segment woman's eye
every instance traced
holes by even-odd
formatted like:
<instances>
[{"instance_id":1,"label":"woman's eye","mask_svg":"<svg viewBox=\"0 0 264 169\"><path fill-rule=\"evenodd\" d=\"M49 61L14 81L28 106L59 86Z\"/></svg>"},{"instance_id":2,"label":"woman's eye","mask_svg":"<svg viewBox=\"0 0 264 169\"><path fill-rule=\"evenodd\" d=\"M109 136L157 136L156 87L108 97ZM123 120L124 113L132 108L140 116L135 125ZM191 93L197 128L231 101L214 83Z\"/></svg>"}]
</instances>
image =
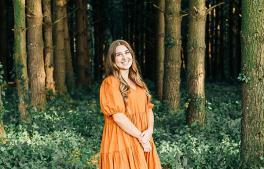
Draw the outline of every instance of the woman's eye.
<instances>
[{"instance_id":1,"label":"woman's eye","mask_svg":"<svg viewBox=\"0 0 264 169\"><path fill-rule=\"evenodd\" d=\"M127 51L126 50L125 54L129 54L131 52Z\"/></svg>"}]
</instances>

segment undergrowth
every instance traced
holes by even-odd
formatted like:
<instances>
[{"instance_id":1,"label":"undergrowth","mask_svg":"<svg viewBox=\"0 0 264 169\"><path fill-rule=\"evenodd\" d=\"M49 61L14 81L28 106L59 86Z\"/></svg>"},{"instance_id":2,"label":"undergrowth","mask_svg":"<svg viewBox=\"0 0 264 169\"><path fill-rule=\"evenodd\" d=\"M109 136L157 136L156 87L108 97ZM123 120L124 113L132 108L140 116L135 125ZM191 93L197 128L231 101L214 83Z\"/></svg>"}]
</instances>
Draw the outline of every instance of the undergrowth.
<instances>
[{"instance_id":1,"label":"undergrowth","mask_svg":"<svg viewBox=\"0 0 264 169\"><path fill-rule=\"evenodd\" d=\"M96 85L90 89L77 89L71 93L71 96L67 95L57 96L50 99L44 110L30 109L31 122L27 124L20 123L17 108L13 105L17 105L16 94L14 89L8 89L4 103L5 108L4 121L7 138L7 142L0 145L0 169L19 168L36 168L40 169L45 168L95 168L98 161L101 137L103 126L103 116L100 112L98 93L98 86ZM201 169L209 169L238 168L240 162L239 157L241 105L239 87L222 84L211 84L206 85L206 125L202 129L195 125L188 127L185 122L185 112L186 92L182 90L181 108L176 111L171 110L154 98L155 127L154 137L163 168L168 169L188 168Z\"/></svg>"}]
</instances>

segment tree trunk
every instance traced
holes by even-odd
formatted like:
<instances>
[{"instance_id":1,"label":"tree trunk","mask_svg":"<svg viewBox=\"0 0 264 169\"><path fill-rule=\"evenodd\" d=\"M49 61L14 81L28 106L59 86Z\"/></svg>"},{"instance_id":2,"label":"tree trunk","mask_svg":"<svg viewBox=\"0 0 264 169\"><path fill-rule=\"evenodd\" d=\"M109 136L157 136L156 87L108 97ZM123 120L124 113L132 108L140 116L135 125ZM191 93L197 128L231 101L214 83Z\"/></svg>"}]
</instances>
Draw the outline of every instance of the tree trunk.
<instances>
[{"instance_id":1,"label":"tree trunk","mask_svg":"<svg viewBox=\"0 0 264 169\"><path fill-rule=\"evenodd\" d=\"M239 6L238 2L234 1L232 1L232 5L231 22L231 26L232 29L231 34L231 43L232 49L231 53L232 67L232 77L236 79L240 71L240 54L241 56L240 49L240 35L239 37L240 31L240 17Z\"/></svg>"},{"instance_id":2,"label":"tree trunk","mask_svg":"<svg viewBox=\"0 0 264 169\"><path fill-rule=\"evenodd\" d=\"M263 159L261 161L261 157L263 158L264 154L264 96L264 46L263 42L264 26L264 14L263 10L259 10L264 8L264 4L259 2L260 3L250 0L242 0L242 11L243 15L242 22L242 33L241 37L242 41L242 64L243 66L242 71L243 79L242 94L243 98L242 103L242 115L241 148L241 156L242 168L260 168L264 166Z\"/></svg>"},{"instance_id":3,"label":"tree trunk","mask_svg":"<svg viewBox=\"0 0 264 169\"><path fill-rule=\"evenodd\" d=\"M20 113L20 117L21 121L29 121L30 118L27 109L29 102L28 78L27 65L26 43L26 37L25 6L25 0L15 0L13 1L14 9L14 61L16 76L16 82L19 102L18 103L18 108Z\"/></svg>"},{"instance_id":4,"label":"tree trunk","mask_svg":"<svg viewBox=\"0 0 264 169\"><path fill-rule=\"evenodd\" d=\"M165 56L164 75L163 96L163 101L167 102L170 107L173 108L178 108L179 104L180 96L180 85L181 63L181 17L180 13L181 7L181 0L166 0L165 3Z\"/></svg>"},{"instance_id":5,"label":"tree trunk","mask_svg":"<svg viewBox=\"0 0 264 169\"><path fill-rule=\"evenodd\" d=\"M208 79L212 79L212 73L213 75L212 68L212 60L213 38L213 10L211 10L208 12L207 19L207 29L206 27L207 33L207 41L206 43L207 45L206 50L207 48L206 62L206 75ZM207 0L207 6L210 8L212 6L211 2L208 2Z\"/></svg>"},{"instance_id":6,"label":"tree trunk","mask_svg":"<svg viewBox=\"0 0 264 169\"><path fill-rule=\"evenodd\" d=\"M164 66L164 44L165 26L164 19L165 1L163 0L158 0L158 2L157 6L158 6L160 10L157 10L157 21L158 19L157 28L157 37L156 43L157 41L156 48L156 86L157 94L160 100L162 99L163 84Z\"/></svg>"},{"instance_id":7,"label":"tree trunk","mask_svg":"<svg viewBox=\"0 0 264 169\"><path fill-rule=\"evenodd\" d=\"M41 0L28 0L27 3L27 26L28 30L27 35L28 44L27 49L28 47L29 65L29 72L31 104L34 106L43 107L45 104L46 100L45 83L46 75L45 75L43 47L42 21L43 20L42 9Z\"/></svg>"},{"instance_id":8,"label":"tree trunk","mask_svg":"<svg viewBox=\"0 0 264 169\"><path fill-rule=\"evenodd\" d=\"M42 1L43 5L44 24L43 26L44 32L44 57L45 63L46 81L46 89L52 91L52 93L55 93L55 84L53 76L54 67L53 60L53 45L52 30L52 26L51 7L51 0L44 0Z\"/></svg>"},{"instance_id":9,"label":"tree trunk","mask_svg":"<svg viewBox=\"0 0 264 169\"><path fill-rule=\"evenodd\" d=\"M90 72L91 67L90 66L90 62L88 54L88 44L87 39L88 41L87 32L87 17L86 13L87 1L85 0L77 0L76 3L76 7L78 8L77 13L77 58L78 72L78 83L85 86L88 85L90 85L91 81L90 77L91 75L91 70Z\"/></svg>"},{"instance_id":10,"label":"tree trunk","mask_svg":"<svg viewBox=\"0 0 264 169\"><path fill-rule=\"evenodd\" d=\"M205 4L205 0L190 0L189 17L189 21L188 42L187 47L188 51L187 72L188 95L189 99L189 103L187 111L187 123L190 125L194 123L194 122L198 122L200 126L204 126L205 112L205 93L204 89L205 71L205 35L206 13L207 13Z\"/></svg>"},{"instance_id":11,"label":"tree trunk","mask_svg":"<svg viewBox=\"0 0 264 169\"><path fill-rule=\"evenodd\" d=\"M224 78L226 79L230 79L231 76L230 75L231 68L230 65L231 62L230 57L231 56L230 53L230 39L230 17L229 19L230 13L230 4L229 0L225 0L225 6L224 4L222 12L223 10L222 20L223 18L222 25L222 46L221 44L222 48L221 50L223 55L223 70Z\"/></svg>"},{"instance_id":12,"label":"tree trunk","mask_svg":"<svg viewBox=\"0 0 264 169\"><path fill-rule=\"evenodd\" d=\"M215 77L216 72L216 62L217 56L216 58L217 54L217 21L216 17L217 11L215 7L212 11L212 18L211 29L212 33L211 54L212 58L211 59L212 72L211 77L213 80L216 76ZM217 2L218 1L214 0L213 1L212 7L215 4L217 4Z\"/></svg>"},{"instance_id":13,"label":"tree trunk","mask_svg":"<svg viewBox=\"0 0 264 169\"><path fill-rule=\"evenodd\" d=\"M59 93L63 93L67 92L66 83L66 64L64 36L64 14L63 9L65 4L66 6L66 0L56 0L56 16L55 23L56 21L55 28L55 60L54 58L55 66L55 73L56 91Z\"/></svg>"},{"instance_id":14,"label":"tree trunk","mask_svg":"<svg viewBox=\"0 0 264 169\"><path fill-rule=\"evenodd\" d=\"M2 118L1 116L0 125L0 143L1 143L5 142L6 136L4 126L2 119ZM0 114L2 117L2 112ZM2 111L4 110L0 110Z\"/></svg>"},{"instance_id":15,"label":"tree trunk","mask_svg":"<svg viewBox=\"0 0 264 169\"><path fill-rule=\"evenodd\" d=\"M215 79L216 79L220 81L222 80L222 73L223 71L222 66L223 56L222 58L221 43L221 35L222 37L221 30L221 21L222 23L221 16L221 10L223 9L217 8L216 9L216 18L215 28L216 34L215 38L216 42L215 47L216 51L215 60L215 65L214 70L215 68L215 75L214 73ZM217 3L219 2L217 1L216 1Z\"/></svg>"},{"instance_id":16,"label":"tree trunk","mask_svg":"<svg viewBox=\"0 0 264 169\"><path fill-rule=\"evenodd\" d=\"M72 61L71 49L70 42L69 34L68 21L67 10L67 6L65 5L63 9L64 17L64 44L65 50L66 68L66 83L69 90L70 90L74 89L75 83L74 79L74 75Z\"/></svg>"}]
</instances>

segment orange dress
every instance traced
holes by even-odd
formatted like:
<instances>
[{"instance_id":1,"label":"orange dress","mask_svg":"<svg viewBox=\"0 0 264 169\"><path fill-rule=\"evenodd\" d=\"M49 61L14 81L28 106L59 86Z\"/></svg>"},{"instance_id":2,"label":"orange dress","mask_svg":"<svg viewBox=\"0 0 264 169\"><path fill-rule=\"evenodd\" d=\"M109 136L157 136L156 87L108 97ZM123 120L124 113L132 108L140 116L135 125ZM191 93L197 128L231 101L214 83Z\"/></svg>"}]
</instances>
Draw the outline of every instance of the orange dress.
<instances>
[{"instance_id":1,"label":"orange dress","mask_svg":"<svg viewBox=\"0 0 264 169\"><path fill-rule=\"evenodd\" d=\"M124 113L139 130L143 131L147 129L148 125L147 112L152 109L154 105L147 101L147 97L144 89L137 86L136 90L130 89L128 96L127 112L124 103L123 98L119 90L119 80L113 76L109 76L103 80L100 89L100 103L101 109L104 114L104 119L105 121L102 138L100 154L100 160L99 165L100 169L161 169L160 161L154 144L153 137L150 141L152 148L152 152L144 152L142 147L136 137L131 136L122 130L112 119L112 115L116 113Z\"/></svg>"}]
</instances>

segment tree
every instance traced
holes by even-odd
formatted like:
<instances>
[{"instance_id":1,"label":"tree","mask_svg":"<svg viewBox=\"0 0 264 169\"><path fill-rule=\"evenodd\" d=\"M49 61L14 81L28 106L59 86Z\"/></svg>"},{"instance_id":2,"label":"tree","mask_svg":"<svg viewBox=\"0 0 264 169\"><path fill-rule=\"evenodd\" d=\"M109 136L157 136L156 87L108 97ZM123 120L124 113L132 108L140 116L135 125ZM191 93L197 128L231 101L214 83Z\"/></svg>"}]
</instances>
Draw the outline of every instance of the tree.
<instances>
[{"instance_id":1,"label":"tree","mask_svg":"<svg viewBox=\"0 0 264 169\"><path fill-rule=\"evenodd\" d=\"M66 82L68 89L72 90L74 87L75 83L74 79L74 75L72 63L72 59L71 50L69 34L68 21L67 11L67 7L65 4L63 8L64 22L64 40L65 54L66 66L65 64L66 72Z\"/></svg>"},{"instance_id":2,"label":"tree","mask_svg":"<svg viewBox=\"0 0 264 169\"><path fill-rule=\"evenodd\" d=\"M157 67L155 74L156 72L156 87L158 96L161 101L162 97L163 85L164 65L164 44L165 26L164 19L165 1L163 0L158 0L157 5L160 8L158 9L157 10L157 14L158 18L157 29L156 55L156 69Z\"/></svg>"},{"instance_id":3,"label":"tree","mask_svg":"<svg viewBox=\"0 0 264 169\"><path fill-rule=\"evenodd\" d=\"M264 7L264 3L256 3L260 1L244 0L242 2L242 12L243 16L242 21L242 32L241 36L242 42L242 74L239 75L243 81L242 92L242 118L241 145L241 159L243 166L242 168L258 168L263 167L264 163L261 159L264 155L264 87L264 50L263 39L264 29L263 25L264 21L264 12L259 10Z\"/></svg>"},{"instance_id":4,"label":"tree","mask_svg":"<svg viewBox=\"0 0 264 169\"><path fill-rule=\"evenodd\" d=\"M54 93L55 91L55 84L53 76L54 67L53 58L53 46L52 29L52 25L51 6L51 0L43 0L42 3L43 3L43 7L44 23L43 27L44 35L44 57L45 63L46 81L46 88Z\"/></svg>"},{"instance_id":5,"label":"tree","mask_svg":"<svg viewBox=\"0 0 264 169\"><path fill-rule=\"evenodd\" d=\"M90 59L88 55L88 45L87 38L88 40L87 27L87 17L86 13L87 5L87 1L85 0L77 0L76 3L76 7L78 8L77 13L77 44L76 49L77 47L77 52L78 78L78 83L82 85L90 85L91 81L91 70Z\"/></svg>"},{"instance_id":6,"label":"tree","mask_svg":"<svg viewBox=\"0 0 264 169\"><path fill-rule=\"evenodd\" d=\"M202 126L204 125L205 111L205 93L204 89L205 69L205 35L206 13L207 13L205 4L205 0L193 0L189 2L189 23L188 38L187 49L188 53L187 68L187 79L188 91L189 103L187 111L187 122L190 126L194 122L198 122Z\"/></svg>"},{"instance_id":7,"label":"tree","mask_svg":"<svg viewBox=\"0 0 264 169\"><path fill-rule=\"evenodd\" d=\"M170 0L166 0L165 3L165 42L164 75L163 96L163 101L167 102L170 107L173 108L178 108L179 104L180 94L180 86L181 60L181 17L180 13L181 7L181 0L172 1Z\"/></svg>"},{"instance_id":8,"label":"tree","mask_svg":"<svg viewBox=\"0 0 264 169\"><path fill-rule=\"evenodd\" d=\"M15 0L13 1L14 9L14 63L16 75L16 81L18 97L18 108L20 113L20 117L21 121L29 121L29 115L27 111L27 109L29 102L28 76L27 65L26 43L26 37L25 6L25 0Z\"/></svg>"},{"instance_id":9,"label":"tree","mask_svg":"<svg viewBox=\"0 0 264 169\"><path fill-rule=\"evenodd\" d=\"M46 102L45 81L46 78L44 66L43 42L42 25L43 18L42 11L42 7L41 0L28 0L27 3L27 38L28 42L27 49L28 47L29 67L30 93L32 106L42 107L44 106Z\"/></svg>"},{"instance_id":10,"label":"tree","mask_svg":"<svg viewBox=\"0 0 264 169\"><path fill-rule=\"evenodd\" d=\"M240 35L240 26L241 28L240 17L241 13L240 12L240 0L234 0L232 1L231 2L231 10L232 8L231 16L231 20L230 18L231 24L231 37L230 42L232 47L231 51L232 69L231 74L232 72L232 77L235 78L238 76L240 70L241 64L240 66L241 61L240 60L241 53L240 46L241 48Z\"/></svg>"},{"instance_id":11,"label":"tree","mask_svg":"<svg viewBox=\"0 0 264 169\"><path fill-rule=\"evenodd\" d=\"M66 61L65 52L64 33L64 14L63 9L66 4L66 0L56 0L56 9L55 13L56 13L55 20L56 24L55 25L55 57L54 62L55 60L55 73L56 91L59 93L63 93L67 92L66 81Z\"/></svg>"},{"instance_id":12,"label":"tree","mask_svg":"<svg viewBox=\"0 0 264 169\"><path fill-rule=\"evenodd\" d=\"M230 47L231 49L230 36L230 6L231 8L230 2L229 0L225 0L225 5L223 6L222 13L223 13L222 18L223 21L222 22L221 28L222 34L222 42L221 49L223 57L223 69L224 77L229 79L231 77L230 73L231 69L230 64L231 60L230 58L231 54Z\"/></svg>"}]
</instances>

